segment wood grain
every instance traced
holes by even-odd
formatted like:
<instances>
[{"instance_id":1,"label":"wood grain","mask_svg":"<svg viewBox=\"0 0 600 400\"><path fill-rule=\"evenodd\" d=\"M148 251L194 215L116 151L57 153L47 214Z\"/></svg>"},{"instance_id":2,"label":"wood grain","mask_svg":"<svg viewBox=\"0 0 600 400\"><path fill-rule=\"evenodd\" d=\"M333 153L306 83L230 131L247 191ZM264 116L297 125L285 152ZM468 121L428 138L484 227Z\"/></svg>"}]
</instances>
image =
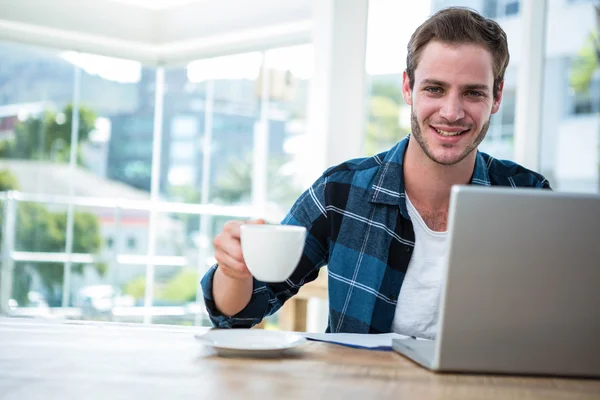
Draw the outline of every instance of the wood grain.
<instances>
[{"instance_id":1,"label":"wood grain","mask_svg":"<svg viewBox=\"0 0 600 400\"><path fill-rule=\"evenodd\" d=\"M267 360L223 358L216 356L210 348L203 347L193 338L193 334L208 329L99 323L67 323L11 319L0 319L0 396L1 400L26 399L225 399L248 398L271 399L458 399L600 399L600 380L589 380L525 377L506 377L474 375L434 374L423 369L396 353L352 349L324 343L310 342L283 358Z\"/></svg>"}]
</instances>

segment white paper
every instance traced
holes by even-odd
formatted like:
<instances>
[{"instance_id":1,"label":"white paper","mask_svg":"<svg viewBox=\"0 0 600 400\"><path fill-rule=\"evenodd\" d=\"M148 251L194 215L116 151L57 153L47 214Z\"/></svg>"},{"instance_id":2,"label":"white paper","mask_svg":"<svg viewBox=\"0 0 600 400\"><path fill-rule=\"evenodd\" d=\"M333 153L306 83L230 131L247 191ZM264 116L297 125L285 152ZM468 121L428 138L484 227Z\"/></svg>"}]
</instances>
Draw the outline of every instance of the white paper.
<instances>
[{"instance_id":1,"label":"white paper","mask_svg":"<svg viewBox=\"0 0 600 400\"><path fill-rule=\"evenodd\" d=\"M326 342L349 346L371 349L382 348L380 349L387 348L391 349L393 338L404 339L408 339L411 337L394 333L378 334L365 334L343 333L302 333L306 338Z\"/></svg>"}]
</instances>

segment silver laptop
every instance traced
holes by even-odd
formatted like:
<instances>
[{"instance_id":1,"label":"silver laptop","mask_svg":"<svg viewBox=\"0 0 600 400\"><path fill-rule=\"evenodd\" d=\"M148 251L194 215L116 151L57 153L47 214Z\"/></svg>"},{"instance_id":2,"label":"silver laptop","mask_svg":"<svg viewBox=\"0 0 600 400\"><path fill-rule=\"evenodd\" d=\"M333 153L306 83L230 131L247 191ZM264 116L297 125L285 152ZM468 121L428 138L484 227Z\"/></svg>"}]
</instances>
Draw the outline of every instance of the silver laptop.
<instances>
[{"instance_id":1,"label":"silver laptop","mask_svg":"<svg viewBox=\"0 0 600 400\"><path fill-rule=\"evenodd\" d=\"M394 339L392 345L395 350L425 367L437 371L570 376L600 376L600 196L592 195L559 193L545 190L456 186L452 188L449 217L449 250L447 258L447 273L441 297L437 341Z\"/></svg>"}]
</instances>

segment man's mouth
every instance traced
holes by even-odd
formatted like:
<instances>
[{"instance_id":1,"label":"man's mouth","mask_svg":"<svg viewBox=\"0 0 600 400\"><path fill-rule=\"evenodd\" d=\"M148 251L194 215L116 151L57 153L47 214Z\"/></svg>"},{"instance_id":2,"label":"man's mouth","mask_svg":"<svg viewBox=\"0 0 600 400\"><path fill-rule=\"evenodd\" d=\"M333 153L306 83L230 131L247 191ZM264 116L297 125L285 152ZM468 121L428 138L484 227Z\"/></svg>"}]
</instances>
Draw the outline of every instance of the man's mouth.
<instances>
[{"instance_id":1,"label":"man's mouth","mask_svg":"<svg viewBox=\"0 0 600 400\"><path fill-rule=\"evenodd\" d=\"M433 128L437 133L443 136L449 137L453 136L457 136L466 133L469 129L457 131L445 131L437 128Z\"/></svg>"}]
</instances>

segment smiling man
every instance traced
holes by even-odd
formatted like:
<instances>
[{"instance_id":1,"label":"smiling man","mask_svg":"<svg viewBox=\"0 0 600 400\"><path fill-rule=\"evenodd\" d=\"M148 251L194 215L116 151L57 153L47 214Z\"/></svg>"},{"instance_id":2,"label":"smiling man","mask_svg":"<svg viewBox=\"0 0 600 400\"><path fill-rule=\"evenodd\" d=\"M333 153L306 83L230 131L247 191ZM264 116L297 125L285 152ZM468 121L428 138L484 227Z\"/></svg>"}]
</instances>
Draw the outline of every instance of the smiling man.
<instances>
[{"instance_id":1,"label":"smiling man","mask_svg":"<svg viewBox=\"0 0 600 400\"><path fill-rule=\"evenodd\" d=\"M447 241L447 223L451 187L456 184L549 188L549 183L544 177L509 161L500 161L476 149L487 133L492 115L497 112L501 104L504 75L509 59L506 34L497 23L467 9L449 8L436 13L415 31L408 45L407 68L403 75L403 94L405 102L411 106L412 133L388 151L372 157L348 161L328 170L299 198L282 223L306 226L308 233L304 253L295 271L287 281L275 284L258 281L251 276L244 262L240 244L240 222L229 222L214 241L217 264L210 269L202 281L207 308L212 321L218 327L250 327L276 311L306 283L315 279L321 266L328 265L329 299L329 332L380 333L393 332L416 337L435 339L439 299Z\"/></svg>"}]
</instances>

